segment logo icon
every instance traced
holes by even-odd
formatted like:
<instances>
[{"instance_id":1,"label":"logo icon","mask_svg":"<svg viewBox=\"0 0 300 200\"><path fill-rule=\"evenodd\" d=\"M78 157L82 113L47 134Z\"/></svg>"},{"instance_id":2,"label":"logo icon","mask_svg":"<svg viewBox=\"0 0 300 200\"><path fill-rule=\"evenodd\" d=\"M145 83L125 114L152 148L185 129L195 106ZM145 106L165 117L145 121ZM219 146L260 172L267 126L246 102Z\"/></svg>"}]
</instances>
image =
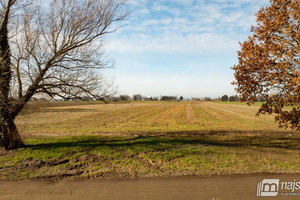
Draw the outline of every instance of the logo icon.
<instances>
[{"instance_id":1,"label":"logo icon","mask_svg":"<svg viewBox=\"0 0 300 200\"><path fill-rule=\"evenodd\" d=\"M258 183L257 188L257 196L264 197L268 196L270 197L274 196L273 197L278 195L279 187L279 179L265 179Z\"/></svg>"}]
</instances>

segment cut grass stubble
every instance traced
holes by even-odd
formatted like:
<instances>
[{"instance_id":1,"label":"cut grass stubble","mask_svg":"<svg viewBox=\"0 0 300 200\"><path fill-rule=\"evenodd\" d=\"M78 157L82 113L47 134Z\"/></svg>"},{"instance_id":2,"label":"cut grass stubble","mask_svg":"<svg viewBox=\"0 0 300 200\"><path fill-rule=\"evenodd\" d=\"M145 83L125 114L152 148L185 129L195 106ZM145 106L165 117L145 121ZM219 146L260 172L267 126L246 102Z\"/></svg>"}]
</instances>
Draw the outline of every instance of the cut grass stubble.
<instances>
[{"instance_id":1,"label":"cut grass stubble","mask_svg":"<svg viewBox=\"0 0 300 200\"><path fill-rule=\"evenodd\" d=\"M167 103L147 103L107 105L101 104L68 104L52 106L41 106L37 109L27 109L17 120L17 124L23 135L27 146L15 151L0 153L0 180L15 180L33 178L51 179L72 178L93 178L97 177L110 178L197 175L229 174L270 173L300 173L300 137L298 132L279 130L273 120L273 116L255 116L258 107L249 107L245 105L221 104L206 102L171 102Z\"/></svg>"}]
</instances>

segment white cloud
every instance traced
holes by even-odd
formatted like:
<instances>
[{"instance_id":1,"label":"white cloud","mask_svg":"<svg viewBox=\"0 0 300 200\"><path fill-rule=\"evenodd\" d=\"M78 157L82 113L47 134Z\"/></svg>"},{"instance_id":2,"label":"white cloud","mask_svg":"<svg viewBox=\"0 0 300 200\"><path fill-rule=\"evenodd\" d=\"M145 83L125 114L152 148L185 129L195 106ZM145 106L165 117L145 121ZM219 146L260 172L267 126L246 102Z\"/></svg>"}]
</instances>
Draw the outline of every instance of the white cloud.
<instances>
[{"instance_id":1,"label":"white cloud","mask_svg":"<svg viewBox=\"0 0 300 200\"><path fill-rule=\"evenodd\" d=\"M235 38L232 38L229 36L212 33L196 34L192 34L185 36L177 35L173 35L166 33L161 35L161 37L150 37L146 35L136 35L135 41L128 38L121 40L117 39L110 41L106 47L107 50L111 52L124 52L122 53L131 52L138 52L142 51L149 52L174 53L192 53L199 54L206 52L210 52L226 50L235 50L239 46Z\"/></svg>"},{"instance_id":2,"label":"white cloud","mask_svg":"<svg viewBox=\"0 0 300 200\"><path fill-rule=\"evenodd\" d=\"M156 2L152 7L152 10L157 11L166 11L170 9L166 6L159 4L161 3Z\"/></svg>"},{"instance_id":3,"label":"white cloud","mask_svg":"<svg viewBox=\"0 0 300 200\"><path fill-rule=\"evenodd\" d=\"M212 50L237 49L239 40L247 37L251 26L255 21L254 12L260 7L258 4L259 0L244 0L240 1L220 0L208 1L178 0L174 1L166 0L162 0L153 2L151 7L145 8L138 10L138 14L142 13L150 15L150 17L144 18L133 17L133 19L121 34L116 36L109 40L108 49L110 51L122 52L133 51L150 51L173 52L181 51L190 53L194 51L198 52ZM147 0L130 0L129 3L140 7L145 7ZM241 10L241 6L247 2L251 8L248 12ZM161 12L159 19L156 15L151 16L152 11ZM167 14L174 11L178 14L174 16ZM184 7L176 7L176 3ZM228 8L236 8L232 10L228 10ZM177 13L183 13L180 15Z\"/></svg>"},{"instance_id":4,"label":"white cloud","mask_svg":"<svg viewBox=\"0 0 300 200\"><path fill-rule=\"evenodd\" d=\"M147 0L129 0L129 5L132 5L135 9L130 18L128 25L119 32L110 36L107 41L106 49L110 55L115 55L117 66L116 81L119 85L120 93L127 93L131 95L135 93L141 93L148 96L165 95L206 96L216 96L226 94L234 94L233 86L229 83L233 80L233 73L229 68L234 65L236 58L236 52L239 48L238 42L247 39L251 25L255 23L255 19L254 14L261 6L266 4L269 0L159 0L155 1ZM174 60L174 56L182 58L178 60L179 64L166 60ZM181 64L183 69L177 71L173 68L180 68ZM156 57L163 57L167 59L161 59Z\"/></svg>"}]
</instances>

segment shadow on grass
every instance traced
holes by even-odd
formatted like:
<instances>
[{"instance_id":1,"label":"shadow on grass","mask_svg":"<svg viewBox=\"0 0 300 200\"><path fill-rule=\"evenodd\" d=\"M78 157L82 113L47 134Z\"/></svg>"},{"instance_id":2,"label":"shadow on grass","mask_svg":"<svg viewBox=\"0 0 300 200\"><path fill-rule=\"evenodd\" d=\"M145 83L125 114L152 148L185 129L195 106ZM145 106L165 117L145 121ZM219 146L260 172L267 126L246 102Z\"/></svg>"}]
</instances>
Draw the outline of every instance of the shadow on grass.
<instances>
[{"instance_id":1,"label":"shadow on grass","mask_svg":"<svg viewBox=\"0 0 300 200\"><path fill-rule=\"evenodd\" d=\"M26 148L37 149L41 149L69 147L77 147L88 148L90 149L103 146L115 148L119 148L132 146L136 146L160 148L166 145L169 146L183 145L208 146L220 146L237 148L242 147L250 147L273 148L292 150L300 150L300 138L298 133L296 133L292 136L284 132L269 132L269 134L263 132L219 131L205 131L207 132L200 131L198 132L194 131L192 132L172 132L155 135L143 135L136 137L115 137L93 136L74 136L59 138L41 138L37 144L26 145ZM249 135L250 132L253 135Z\"/></svg>"}]
</instances>

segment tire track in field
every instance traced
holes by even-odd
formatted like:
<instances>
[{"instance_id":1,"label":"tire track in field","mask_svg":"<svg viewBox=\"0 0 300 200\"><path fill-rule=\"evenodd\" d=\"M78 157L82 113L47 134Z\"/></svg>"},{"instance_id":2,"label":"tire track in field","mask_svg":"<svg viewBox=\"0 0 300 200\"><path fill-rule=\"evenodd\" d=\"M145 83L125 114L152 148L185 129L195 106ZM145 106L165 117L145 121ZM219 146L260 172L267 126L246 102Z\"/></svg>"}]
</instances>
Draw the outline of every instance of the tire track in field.
<instances>
[{"instance_id":1,"label":"tire track in field","mask_svg":"<svg viewBox=\"0 0 300 200\"><path fill-rule=\"evenodd\" d=\"M150 106L149 105L145 106L138 106L132 105L132 107L129 107L125 109L119 110L110 111L98 112L95 114L87 115L89 116L79 117L75 118L64 121L60 121L59 123L50 123L51 127L55 127L58 129L62 128L63 129L70 129L74 130L83 128L87 127L96 128L101 126L105 126L108 124L112 124L117 123L126 119L131 118L144 112L145 112L145 109L150 110Z\"/></svg>"},{"instance_id":2,"label":"tire track in field","mask_svg":"<svg viewBox=\"0 0 300 200\"><path fill-rule=\"evenodd\" d=\"M162 104L157 105L157 103L154 107L152 104L149 108L145 109L144 107L140 112L136 113L131 116L130 116L123 120L117 121L117 123L122 123L134 121L136 122L140 122L142 121L138 119L140 118L144 118L145 116L147 121L148 120L147 117L149 115L156 114L154 113L161 111L159 110L164 110L166 105ZM167 106L170 107L170 105Z\"/></svg>"},{"instance_id":3,"label":"tire track in field","mask_svg":"<svg viewBox=\"0 0 300 200\"><path fill-rule=\"evenodd\" d=\"M175 117L179 115L180 116L185 113L182 113L182 110L185 106L185 104L176 104L174 103L173 105L159 115L152 118L153 119L148 119L154 124L169 124L173 122L174 124L174 120L176 123L177 121L176 119L179 117Z\"/></svg>"},{"instance_id":4,"label":"tire track in field","mask_svg":"<svg viewBox=\"0 0 300 200\"><path fill-rule=\"evenodd\" d=\"M174 117L177 124L183 125L187 125L188 123L186 111L186 108L187 104L185 103L186 104L181 104L180 108L177 110L179 111Z\"/></svg>"},{"instance_id":5,"label":"tire track in field","mask_svg":"<svg viewBox=\"0 0 300 200\"><path fill-rule=\"evenodd\" d=\"M145 113L144 115L139 116L139 117L134 119L134 122L139 123L141 123L151 125L153 121L154 120L160 115L173 106L168 104L163 104L162 106L157 109L153 109L152 112Z\"/></svg>"},{"instance_id":6,"label":"tire track in field","mask_svg":"<svg viewBox=\"0 0 300 200\"><path fill-rule=\"evenodd\" d=\"M155 104L153 105L141 106L137 107L133 107L125 110L121 110L117 112L111 113L105 113L108 115L98 115L98 118L102 117L100 120L95 118L96 119L86 119L86 121L78 123L71 122L70 127L70 131L75 132L83 132L96 133L103 132L126 133L139 131L144 129L145 127L140 124L135 124L131 122L141 116L145 115L148 113L154 112L161 109L162 104ZM138 128L142 126L142 129Z\"/></svg>"},{"instance_id":7,"label":"tire track in field","mask_svg":"<svg viewBox=\"0 0 300 200\"><path fill-rule=\"evenodd\" d=\"M145 106L141 106L128 108L124 110L119 110L111 112L112 111L107 111L103 113L99 113L93 116L89 116L98 120L93 120L93 122L97 121L97 123L101 124L106 124L121 123L125 123L125 122L133 119L146 113L151 112L161 106L159 105L149 105ZM90 118L86 120L88 121L92 120Z\"/></svg>"},{"instance_id":8,"label":"tire track in field","mask_svg":"<svg viewBox=\"0 0 300 200\"><path fill-rule=\"evenodd\" d=\"M277 129L277 125L274 125L274 121L273 116L261 116L259 117L255 116L255 108L250 108L245 105L235 107L235 105L222 104L207 102L201 102L196 104L198 108L197 114L199 119L203 118L202 121L205 126L210 129L240 129L244 130L269 129ZM210 116L214 113L212 117ZM218 118L216 118L218 114Z\"/></svg>"},{"instance_id":9,"label":"tire track in field","mask_svg":"<svg viewBox=\"0 0 300 200\"><path fill-rule=\"evenodd\" d=\"M212 105L209 105L212 107L225 109L228 110L233 111L238 113L242 113L246 115L252 115L252 116L256 114L257 110L257 106L256 108L252 106L252 107L247 106L249 105L242 105L230 104L214 103L207 103Z\"/></svg>"},{"instance_id":10,"label":"tire track in field","mask_svg":"<svg viewBox=\"0 0 300 200\"><path fill-rule=\"evenodd\" d=\"M205 103L200 102L202 103L197 103L193 104L194 108L194 111L196 115L197 119L202 126L206 126L213 127L220 124L224 123L224 122L226 119L222 117L221 119L220 115L208 109L205 109L206 106Z\"/></svg>"},{"instance_id":11,"label":"tire track in field","mask_svg":"<svg viewBox=\"0 0 300 200\"><path fill-rule=\"evenodd\" d=\"M208 106L206 102L204 103L195 103L195 106L203 112L211 117L211 118L215 120L220 121L228 120L228 116L226 116L222 111L221 113L216 110L209 105Z\"/></svg>"},{"instance_id":12,"label":"tire track in field","mask_svg":"<svg viewBox=\"0 0 300 200\"><path fill-rule=\"evenodd\" d=\"M194 109L195 108L191 105L193 104L189 102L186 106L186 119L189 124L197 124L199 121L196 116Z\"/></svg>"},{"instance_id":13,"label":"tire track in field","mask_svg":"<svg viewBox=\"0 0 300 200\"><path fill-rule=\"evenodd\" d=\"M233 106L227 106L227 104L223 104L226 106L220 105L219 105L216 103L208 103L208 107L215 110L217 112L221 112L227 118L233 118L247 120L259 120L255 115L255 113L250 113L249 110L246 106L238 108L237 108Z\"/></svg>"},{"instance_id":14,"label":"tire track in field","mask_svg":"<svg viewBox=\"0 0 300 200\"><path fill-rule=\"evenodd\" d=\"M132 104L122 104L120 105L105 104L101 105L75 105L67 106L51 107L44 109L38 110L34 112L23 115L22 113L17 117L16 122L19 126L24 124L29 125L49 124L49 123L53 124L58 123L67 122L71 120L83 120L87 117L92 118L98 115L103 115L109 112L109 113L113 112L117 112L122 109L127 109L132 108ZM142 105L139 104L135 104L133 105L138 107Z\"/></svg>"},{"instance_id":15,"label":"tire track in field","mask_svg":"<svg viewBox=\"0 0 300 200\"><path fill-rule=\"evenodd\" d=\"M256 115L258 111L259 107L257 106L250 106L252 107L245 105L231 105L225 104L219 105L215 105L215 107L219 107L225 110L233 111L234 112L238 113L238 115L244 115L244 118L248 120L250 119L252 120L259 121L263 120L267 120L273 123L274 119L274 115L262 115L258 117ZM216 102L215 104L217 104Z\"/></svg>"}]
</instances>

